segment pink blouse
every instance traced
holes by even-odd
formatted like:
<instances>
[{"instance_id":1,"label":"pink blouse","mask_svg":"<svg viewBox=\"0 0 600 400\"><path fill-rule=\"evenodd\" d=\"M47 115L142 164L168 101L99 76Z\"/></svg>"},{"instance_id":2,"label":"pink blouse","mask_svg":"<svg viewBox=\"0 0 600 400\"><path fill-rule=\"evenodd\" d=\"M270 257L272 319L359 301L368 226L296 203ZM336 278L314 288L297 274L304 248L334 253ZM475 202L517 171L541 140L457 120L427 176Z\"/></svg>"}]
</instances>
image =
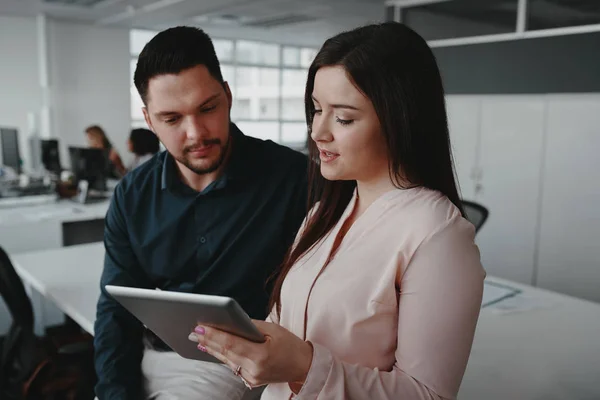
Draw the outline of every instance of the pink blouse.
<instances>
[{"instance_id":1,"label":"pink blouse","mask_svg":"<svg viewBox=\"0 0 600 400\"><path fill-rule=\"evenodd\" d=\"M282 286L282 311L279 323L301 338L310 341L314 348L312 364L306 380L296 399L452 399L456 398L469 356L481 303L485 273L480 262L479 251L474 242L474 228L448 199L438 192L422 188L389 191L375 201L352 225L329 264L325 265L338 232L355 207L356 193L336 226L324 239L294 265ZM292 393L287 383L268 385L261 399L289 399Z\"/></svg>"}]
</instances>

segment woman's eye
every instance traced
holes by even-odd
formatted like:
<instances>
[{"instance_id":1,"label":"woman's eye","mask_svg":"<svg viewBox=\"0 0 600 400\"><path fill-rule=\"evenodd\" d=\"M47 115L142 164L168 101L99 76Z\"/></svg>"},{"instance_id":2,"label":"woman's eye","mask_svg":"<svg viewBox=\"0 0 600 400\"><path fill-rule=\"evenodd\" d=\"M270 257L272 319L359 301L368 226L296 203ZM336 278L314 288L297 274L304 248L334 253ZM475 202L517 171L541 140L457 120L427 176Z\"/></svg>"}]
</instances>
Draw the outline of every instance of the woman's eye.
<instances>
[{"instance_id":1,"label":"woman's eye","mask_svg":"<svg viewBox=\"0 0 600 400\"><path fill-rule=\"evenodd\" d=\"M355 121L353 120L347 120L341 119L338 117L336 117L336 122L340 123L342 125L349 125L353 123Z\"/></svg>"}]
</instances>

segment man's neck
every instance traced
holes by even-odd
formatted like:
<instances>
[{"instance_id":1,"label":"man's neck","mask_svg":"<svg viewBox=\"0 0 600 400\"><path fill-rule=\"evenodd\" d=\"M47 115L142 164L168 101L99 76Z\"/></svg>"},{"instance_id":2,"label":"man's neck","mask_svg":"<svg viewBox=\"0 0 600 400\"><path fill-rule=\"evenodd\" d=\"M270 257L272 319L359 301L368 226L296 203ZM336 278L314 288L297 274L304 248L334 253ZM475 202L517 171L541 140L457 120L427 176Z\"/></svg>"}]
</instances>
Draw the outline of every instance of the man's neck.
<instances>
[{"instance_id":1,"label":"man's neck","mask_svg":"<svg viewBox=\"0 0 600 400\"><path fill-rule=\"evenodd\" d=\"M202 192L212 183L218 179L222 172L225 163L222 164L218 169L213 172L205 174L198 174L192 171L184 165L177 161L176 162L177 168L181 179L183 183L198 192Z\"/></svg>"}]
</instances>

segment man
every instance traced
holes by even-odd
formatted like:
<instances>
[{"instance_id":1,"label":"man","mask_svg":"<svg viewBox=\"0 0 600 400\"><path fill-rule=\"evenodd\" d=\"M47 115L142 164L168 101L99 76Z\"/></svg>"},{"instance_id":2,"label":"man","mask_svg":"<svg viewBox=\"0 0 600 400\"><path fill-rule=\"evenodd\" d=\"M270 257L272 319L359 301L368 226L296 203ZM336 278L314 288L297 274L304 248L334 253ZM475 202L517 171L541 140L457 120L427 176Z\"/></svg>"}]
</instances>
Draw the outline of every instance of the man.
<instances>
[{"instance_id":1,"label":"man","mask_svg":"<svg viewBox=\"0 0 600 400\"><path fill-rule=\"evenodd\" d=\"M99 400L157 398L240 399L245 391L243 383L224 365L186 360L174 353L107 294L104 288L107 284L234 297L252 318L264 319L267 314L268 291L266 281L283 259L306 213L306 156L279 145L245 136L229 119L232 97L228 84L224 82L212 42L202 30L189 27L177 27L161 32L148 43L140 54L134 78L135 84L145 105L143 112L148 125L167 149L127 175L117 187L106 218L105 239L106 254L95 326L95 364L98 377L96 392Z\"/></svg>"}]
</instances>

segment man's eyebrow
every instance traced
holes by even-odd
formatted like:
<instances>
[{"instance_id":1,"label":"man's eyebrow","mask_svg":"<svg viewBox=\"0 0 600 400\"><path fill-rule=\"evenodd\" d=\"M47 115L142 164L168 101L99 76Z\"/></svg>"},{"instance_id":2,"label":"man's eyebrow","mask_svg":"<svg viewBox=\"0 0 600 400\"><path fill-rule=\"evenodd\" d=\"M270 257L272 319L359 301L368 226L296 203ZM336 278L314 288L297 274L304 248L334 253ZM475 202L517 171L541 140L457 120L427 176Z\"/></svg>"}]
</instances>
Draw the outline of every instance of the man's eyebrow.
<instances>
[{"instance_id":1,"label":"man's eyebrow","mask_svg":"<svg viewBox=\"0 0 600 400\"><path fill-rule=\"evenodd\" d=\"M173 111L162 111L154 114L155 116L164 118L165 117L170 117L178 115L180 113ZM198 109L200 109L206 106L207 104L216 99L221 95L220 93L216 93L208 98L199 106L198 105Z\"/></svg>"}]
</instances>

